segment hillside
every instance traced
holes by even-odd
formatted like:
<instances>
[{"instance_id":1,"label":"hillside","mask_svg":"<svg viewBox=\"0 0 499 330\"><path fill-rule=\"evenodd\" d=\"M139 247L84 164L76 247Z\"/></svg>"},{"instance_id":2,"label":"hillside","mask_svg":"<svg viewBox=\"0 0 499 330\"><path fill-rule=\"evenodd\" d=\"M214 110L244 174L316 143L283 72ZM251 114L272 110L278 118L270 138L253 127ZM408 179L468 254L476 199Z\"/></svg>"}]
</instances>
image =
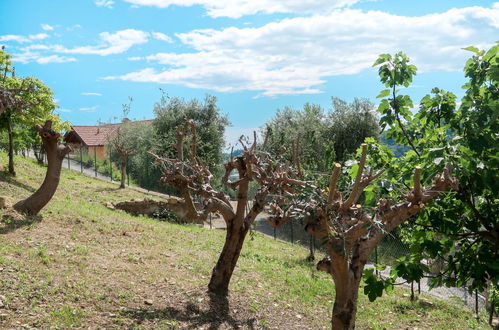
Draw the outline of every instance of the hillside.
<instances>
[{"instance_id":1,"label":"hillside","mask_svg":"<svg viewBox=\"0 0 499 330\"><path fill-rule=\"evenodd\" d=\"M63 169L60 186L55 196L39 217L26 219L22 217L9 224L0 224L0 328L68 328L72 327L117 328L245 328L311 329L328 328L334 293L332 281L327 274L315 271L314 265L305 261L307 250L295 245L272 240L258 233L246 242L232 281L228 304L211 300L204 290L223 242L223 231L167 223L110 210L103 206L104 202L148 197L159 198L131 190L118 190L115 185L94 179ZM487 328L486 321L476 321L471 311L462 306L436 300L424 295L412 304L401 288L371 304L361 292L357 320L358 329L400 329L411 328L442 329ZM0 195L9 196L16 201L30 194L42 182L45 169L33 161L17 157L16 162L18 177L12 178L1 172L0 177ZM6 164L6 154L0 154L0 164Z\"/></svg>"}]
</instances>

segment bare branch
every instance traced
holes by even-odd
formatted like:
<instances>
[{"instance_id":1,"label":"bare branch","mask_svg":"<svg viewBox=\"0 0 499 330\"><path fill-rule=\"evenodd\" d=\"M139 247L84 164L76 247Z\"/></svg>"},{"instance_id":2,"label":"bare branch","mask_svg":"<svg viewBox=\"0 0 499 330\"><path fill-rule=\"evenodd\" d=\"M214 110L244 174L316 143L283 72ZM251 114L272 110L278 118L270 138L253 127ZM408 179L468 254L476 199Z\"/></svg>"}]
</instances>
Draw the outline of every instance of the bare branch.
<instances>
[{"instance_id":1,"label":"bare branch","mask_svg":"<svg viewBox=\"0 0 499 330\"><path fill-rule=\"evenodd\" d=\"M361 186L361 182L362 176L366 161L367 155L367 144L361 144L362 149L362 153L357 173L352 190L347 200L341 206L342 210L348 210L352 205L356 203L361 194L363 189Z\"/></svg>"},{"instance_id":2,"label":"bare branch","mask_svg":"<svg viewBox=\"0 0 499 330\"><path fill-rule=\"evenodd\" d=\"M191 142L191 160L192 164L197 164L196 155L196 137L197 139L196 132L196 128L193 120L189 120L189 122L188 122L191 128L192 139Z\"/></svg>"},{"instance_id":3,"label":"bare branch","mask_svg":"<svg viewBox=\"0 0 499 330\"><path fill-rule=\"evenodd\" d=\"M249 150L251 154L254 150L255 150L257 142L257 140L256 131L253 131L253 143Z\"/></svg>"},{"instance_id":4,"label":"bare branch","mask_svg":"<svg viewBox=\"0 0 499 330\"><path fill-rule=\"evenodd\" d=\"M177 129L177 141L176 145L177 155L178 160L183 161L183 146L184 132L181 128L180 125Z\"/></svg>"}]
</instances>

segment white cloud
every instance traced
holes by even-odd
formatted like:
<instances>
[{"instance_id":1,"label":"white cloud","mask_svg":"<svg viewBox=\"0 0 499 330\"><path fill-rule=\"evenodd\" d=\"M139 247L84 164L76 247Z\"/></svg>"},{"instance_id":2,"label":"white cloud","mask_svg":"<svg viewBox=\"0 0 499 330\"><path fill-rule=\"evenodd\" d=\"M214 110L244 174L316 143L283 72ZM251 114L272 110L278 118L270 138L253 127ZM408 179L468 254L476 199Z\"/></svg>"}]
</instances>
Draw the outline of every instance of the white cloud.
<instances>
[{"instance_id":1,"label":"white cloud","mask_svg":"<svg viewBox=\"0 0 499 330\"><path fill-rule=\"evenodd\" d=\"M47 56L43 55L38 52L33 52L29 50L26 50L21 53L15 54L13 60L17 62L25 64L32 62L36 62L40 64L58 63L62 63L71 62L77 61L77 59L73 57L62 56L56 55L49 55Z\"/></svg>"},{"instance_id":2,"label":"white cloud","mask_svg":"<svg viewBox=\"0 0 499 330\"><path fill-rule=\"evenodd\" d=\"M184 45L192 48L195 52L183 53L160 53L142 58L148 61L156 62L167 69L159 71L152 66L120 76L106 78L145 82L155 82L165 84L180 84L188 87L208 89L224 92L246 90L259 91L263 95L319 93L326 78L337 75L355 74L370 67L379 54L396 52L402 50L408 54L421 71L450 71L461 70L469 53L460 49L470 45L489 45L494 42L499 34L499 8L474 7L454 9L441 13L422 16L400 16L378 11L367 12L349 9L337 10L325 15L287 19L267 24L258 28L240 28L232 27L221 30L207 29L193 31L176 35Z\"/></svg>"},{"instance_id":3,"label":"white cloud","mask_svg":"<svg viewBox=\"0 0 499 330\"><path fill-rule=\"evenodd\" d=\"M73 111L72 110L63 108L58 108L60 109L57 109L57 111L62 112L68 113Z\"/></svg>"},{"instance_id":4,"label":"white cloud","mask_svg":"<svg viewBox=\"0 0 499 330\"><path fill-rule=\"evenodd\" d=\"M90 96L102 96L102 94L101 93L89 92L82 92L81 95Z\"/></svg>"},{"instance_id":5,"label":"white cloud","mask_svg":"<svg viewBox=\"0 0 499 330\"><path fill-rule=\"evenodd\" d=\"M54 27L48 24L41 24L41 28L45 31L50 31L54 30Z\"/></svg>"},{"instance_id":6,"label":"white cloud","mask_svg":"<svg viewBox=\"0 0 499 330\"><path fill-rule=\"evenodd\" d=\"M189 6L200 5L205 7L209 16L214 17L222 17L239 18L245 15L251 15L259 13L271 14L276 13L322 14L333 10L339 8L350 6L361 0L263 0L230 0L226 1L214 0L124 0L136 6L153 6L161 8L166 8L173 5L180 6Z\"/></svg>"},{"instance_id":7,"label":"white cloud","mask_svg":"<svg viewBox=\"0 0 499 330\"><path fill-rule=\"evenodd\" d=\"M89 107L85 107L79 108L80 111L89 112L95 112L98 107L99 106L93 106Z\"/></svg>"},{"instance_id":8,"label":"white cloud","mask_svg":"<svg viewBox=\"0 0 499 330\"><path fill-rule=\"evenodd\" d=\"M99 45L93 46L83 46L70 49L60 45L55 45L48 47L53 51L58 53L79 54L91 54L105 56L113 54L117 54L125 52L133 46L135 45L147 43L149 34L140 30L130 29L118 31L115 33L103 32L99 34L101 41Z\"/></svg>"},{"instance_id":9,"label":"white cloud","mask_svg":"<svg viewBox=\"0 0 499 330\"><path fill-rule=\"evenodd\" d=\"M49 56L43 56L36 59L36 62L40 64L56 63L60 63L73 62L77 61L76 58L72 57L61 56L57 55L51 55Z\"/></svg>"},{"instance_id":10,"label":"white cloud","mask_svg":"<svg viewBox=\"0 0 499 330\"><path fill-rule=\"evenodd\" d=\"M0 42L11 41L19 42L20 43L29 42L30 40L26 37L18 35L2 35L4 36L0 36Z\"/></svg>"},{"instance_id":11,"label":"white cloud","mask_svg":"<svg viewBox=\"0 0 499 330\"><path fill-rule=\"evenodd\" d=\"M99 44L94 46L83 46L72 48L67 48L61 45L32 44L21 48L22 53L15 54L15 61L23 63L27 63L35 61L41 64L54 63L59 63L76 61L76 58L67 56L56 55L59 54L91 54L105 56L113 54L117 54L125 52L133 46L147 42L149 38L149 33L132 29L128 29L115 32L116 33L103 32L99 34L101 40ZM46 38L49 35L43 34L29 36L29 39L22 36L9 35L5 36L0 36L0 41L8 41L27 42Z\"/></svg>"},{"instance_id":12,"label":"white cloud","mask_svg":"<svg viewBox=\"0 0 499 330\"><path fill-rule=\"evenodd\" d=\"M173 43L173 40L168 36L162 33L158 32L152 32L152 34L153 38L170 43Z\"/></svg>"},{"instance_id":13,"label":"white cloud","mask_svg":"<svg viewBox=\"0 0 499 330\"><path fill-rule=\"evenodd\" d=\"M74 30L82 28L82 26L78 24L74 25L70 27L67 27L66 30L69 31L74 31Z\"/></svg>"},{"instance_id":14,"label":"white cloud","mask_svg":"<svg viewBox=\"0 0 499 330\"><path fill-rule=\"evenodd\" d=\"M45 33L38 33L40 34L30 35L29 34L29 39L32 40L41 40L45 39L49 37L49 35Z\"/></svg>"},{"instance_id":15,"label":"white cloud","mask_svg":"<svg viewBox=\"0 0 499 330\"><path fill-rule=\"evenodd\" d=\"M44 33L39 33L41 34L36 34L27 36L15 35L6 35L0 36L0 42L4 41L13 41L21 43L26 43L31 42L34 40L40 40L45 39L49 37L49 35Z\"/></svg>"},{"instance_id":16,"label":"white cloud","mask_svg":"<svg viewBox=\"0 0 499 330\"><path fill-rule=\"evenodd\" d=\"M111 0L96 0L95 3L97 6L101 7L112 8L115 2Z\"/></svg>"}]
</instances>

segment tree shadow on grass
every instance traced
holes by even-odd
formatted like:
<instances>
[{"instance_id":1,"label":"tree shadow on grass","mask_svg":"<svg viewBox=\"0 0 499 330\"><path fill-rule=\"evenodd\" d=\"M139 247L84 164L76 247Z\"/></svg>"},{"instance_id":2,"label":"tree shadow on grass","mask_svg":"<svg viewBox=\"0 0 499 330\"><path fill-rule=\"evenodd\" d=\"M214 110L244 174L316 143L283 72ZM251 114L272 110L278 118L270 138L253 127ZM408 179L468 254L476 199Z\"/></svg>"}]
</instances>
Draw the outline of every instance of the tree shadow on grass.
<instances>
[{"instance_id":1,"label":"tree shadow on grass","mask_svg":"<svg viewBox=\"0 0 499 330\"><path fill-rule=\"evenodd\" d=\"M115 186L117 187L107 187L103 188L95 189L95 192L114 192L123 191L125 190L118 187L120 186Z\"/></svg>"},{"instance_id":2,"label":"tree shadow on grass","mask_svg":"<svg viewBox=\"0 0 499 330\"><path fill-rule=\"evenodd\" d=\"M132 309L121 311L122 315L135 319L139 325L146 321L170 321L181 322L189 328L193 328L208 327L208 329L219 329L222 325L237 329L243 327L251 329L256 329L256 318L247 318L246 320L236 319L230 314L229 303L228 298L215 295L209 294L209 306L208 310L201 308L201 304L190 301L183 304L162 309L146 308ZM243 315L241 318L244 319Z\"/></svg>"},{"instance_id":3,"label":"tree shadow on grass","mask_svg":"<svg viewBox=\"0 0 499 330\"><path fill-rule=\"evenodd\" d=\"M32 193L36 191L36 189L32 187L22 183L16 180L15 177L6 171L0 171L0 181L3 181L7 183L18 187L26 190Z\"/></svg>"},{"instance_id":4,"label":"tree shadow on grass","mask_svg":"<svg viewBox=\"0 0 499 330\"><path fill-rule=\"evenodd\" d=\"M22 227L26 227L42 221L42 216L38 215L32 216L22 215L12 210L13 211L8 211L4 214L0 220L0 235L4 235Z\"/></svg>"}]
</instances>

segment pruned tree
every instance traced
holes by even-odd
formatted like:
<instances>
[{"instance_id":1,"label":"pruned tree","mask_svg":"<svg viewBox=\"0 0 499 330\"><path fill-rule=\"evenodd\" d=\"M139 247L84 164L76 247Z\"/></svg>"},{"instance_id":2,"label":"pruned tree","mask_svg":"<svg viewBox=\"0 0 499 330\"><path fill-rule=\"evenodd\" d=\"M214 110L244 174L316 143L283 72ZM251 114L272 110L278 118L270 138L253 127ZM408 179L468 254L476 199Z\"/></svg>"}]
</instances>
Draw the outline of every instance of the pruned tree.
<instances>
[{"instance_id":1,"label":"pruned tree","mask_svg":"<svg viewBox=\"0 0 499 330\"><path fill-rule=\"evenodd\" d=\"M25 200L20 201L14 205L14 209L19 212L31 215L36 215L51 199L55 193L59 184L62 162L67 154L72 150L70 146L57 144L61 134L52 130L52 123L50 120L45 122L44 126L37 125L36 128L43 142L47 155L48 165L45 178L42 184L38 190Z\"/></svg>"},{"instance_id":2,"label":"pruned tree","mask_svg":"<svg viewBox=\"0 0 499 330\"><path fill-rule=\"evenodd\" d=\"M294 192L294 186L303 185L302 181L296 179L296 172L287 164L272 161L268 154L256 150L257 145L255 132L253 143L249 147L241 137L240 142L243 148L243 154L238 157L231 157L225 165L225 173L222 179L223 184L236 191L237 199L235 207L224 193L214 190L210 182L212 176L207 166L200 164L196 157L196 129L193 121L188 121L177 130L177 155L176 159L162 158L151 153L156 159L156 163L161 167L163 174L161 182L177 188L184 199L184 205L191 220L204 221L210 213L220 213L226 223L226 236L224 246L212 273L208 287L210 292L225 297L228 293L229 283L240 254L246 236L257 215L263 211L267 196L272 193L280 193L285 194ZM191 133L190 160L184 161L182 147L185 135L190 129ZM249 198L248 194L249 184L253 181L258 184L259 188L253 199L252 207L246 213L246 208ZM200 205L196 205L193 200L193 196L200 196L203 201ZM237 180L230 180L233 172L237 172Z\"/></svg>"},{"instance_id":3,"label":"pruned tree","mask_svg":"<svg viewBox=\"0 0 499 330\"><path fill-rule=\"evenodd\" d=\"M122 104L123 110L123 121L108 137L108 142L119 155L121 164L121 179L119 188L124 190L127 175L126 168L128 158L138 153L136 135L134 133L135 129L134 124L129 121L127 117L130 111L132 99L133 98L129 97L129 104Z\"/></svg>"},{"instance_id":4,"label":"pruned tree","mask_svg":"<svg viewBox=\"0 0 499 330\"><path fill-rule=\"evenodd\" d=\"M337 187L341 171L341 165L336 164L333 171L328 188L323 190L313 189L313 193L308 194L299 199L280 205L272 205L273 216L268 220L272 225L277 226L302 216L307 224L305 228L307 232L321 239L328 256L317 264L317 268L331 274L334 281L336 294L334 303L331 323L333 329L353 329L355 326L358 292L364 268L372 251L383 238L401 224L424 208L425 204L452 189L457 189L457 180L451 176L450 166L446 166L441 174L437 175L431 187L425 189L421 187L421 168L415 166L414 173L413 188L398 202L393 202L387 199L380 199L375 207L370 210L357 203L368 185L383 174L384 169L375 172L373 167L366 166L368 144L362 144L361 156L353 184L347 198L343 198L341 193Z\"/></svg>"}]
</instances>

